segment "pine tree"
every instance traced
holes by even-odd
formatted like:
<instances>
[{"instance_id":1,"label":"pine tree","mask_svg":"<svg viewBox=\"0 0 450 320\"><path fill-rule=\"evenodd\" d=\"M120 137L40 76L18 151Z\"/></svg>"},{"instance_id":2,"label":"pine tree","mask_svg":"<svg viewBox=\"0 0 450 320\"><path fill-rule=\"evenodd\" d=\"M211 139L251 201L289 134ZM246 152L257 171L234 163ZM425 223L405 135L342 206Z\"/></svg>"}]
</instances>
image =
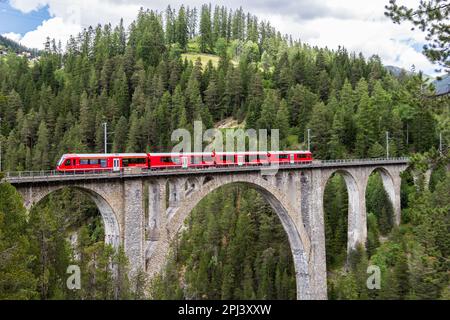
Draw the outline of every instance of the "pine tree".
<instances>
[{"instance_id":1,"label":"pine tree","mask_svg":"<svg viewBox=\"0 0 450 320\"><path fill-rule=\"evenodd\" d=\"M213 44L214 46L211 24L211 18L210 5L204 4L206 5L202 5L201 11L200 28L200 36L199 41L200 51L203 53L208 53L213 51Z\"/></svg>"},{"instance_id":2,"label":"pine tree","mask_svg":"<svg viewBox=\"0 0 450 320\"><path fill-rule=\"evenodd\" d=\"M114 99L117 104L117 106L119 113L115 116L122 115L128 116L129 111L129 104L128 81L124 70L122 66L120 66L115 75L113 83L112 91L112 95Z\"/></svg>"},{"instance_id":3,"label":"pine tree","mask_svg":"<svg viewBox=\"0 0 450 320\"><path fill-rule=\"evenodd\" d=\"M376 115L374 112L374 107L371 102L368 93L367 85L365 81L361 80L358 84L356 93L359 97L359 101L358 108L356 116L357 134L356 141L356 153L359 158L363 158L367 156L367 150L371 145L377 141L376 121Z\"/></svg>"},{"instance_id":4,"label":"pine tree","mask_svg":"<svg viewBox=\"0 0 450 320\"><path fill-rule=\"evenodd\" d=\"M289 131L289 113L286 101L283 99L281 101L276 115L275 124L274 126L280 130L280 134L279 136L282 141L286 139L288 135Z\"/></svg>"},{"instance_id":5,"label":"pine tree","mask_svg":"<svg viewBox=\"0 0 450 320\"><path fill-rule=\"evenodd\" d=\"M81 130L80 125L76 124L69 128L69 130L65 132L63 138L58 147L59 151L58 154L71 153L84 153L88 150L83 140L83 138Z\"/></svg>"},{"instance_id":6,"label":"pine tree","mask_svg":"<svg viewBox=\"0 0 450 320\"><path fill-rule=\"evenodd\" d=\"M176 25L176 30L177 40L180 46L184 51L187 50L188 36L188 26L187 22L186 11L183 5L179 8Z\"/></svg>"},{"instance_id":7,"label":"pine tree","mask_svg":"<svg viewBox=\"0 0 450 320\"><path fill-rule=\"evenodd\" d=\"M329 143L329 154L331 159L343 159L348 156L348 152L343 142L343 138L345 133L344 121L345 115L344 117L343 109L338 105L337 101L334 96L331 97L327 107L332 110L335 110L331 130L331 137Z\"/></svg>"},{"instance_id":8,"label":"pine tree","mask_svg":"<svg viewBox=\"0 0 450 320\"><path fill-rule=\"evenodd\" d=\"M172 9L170 5L166 8L165 21L165 27L166 43L170 45L176 41L176 35L177 37L176 31L175 14L175 10L172 10Z\"/></svg>"},{"instance_id":9,"label":"pine tree","mask_svg":"<svg viewBox=\"0 0 450 320\"><path fill-rule=\"evenodd\" d=\"M95 152L102 153L100 152L105 152L105 148L104 145L105 141L104 132L104 125L102 124L106 123L102 120L104 119L100 112L97 112L95 119L95 144L94 142L95 147L94 148ZM108 146L106 151L110 151L109 147Z\"/></svg>"},{"instance_id":10,"label":"pine tree","mask_svg":"<svg viewBox=\"0 0 450 320\"><path fill-rule=\"evenodd\" d=\"M130 127L128 133L127 141L126 146L126 152L142 152L141 147L140 149L141 135L141 131L140 122L138 116L134 113L133 113L130 118Z\"/></svg>"},{"instance_id":11,"label":"pine tree","mask_svg":"<svg viewBox=\"0 0 450 320\"><path fill-rule=\"evenodd\" d=\"M207 107L212 114L216 116L214 118L215 120L222 119L224 115L220 113L219 94L216 81L215 79L212 79L209 83L207 88L204 93L205 97L204 99Z\"/></svg>"},{"instance_id":12,"label":"pine tree","mask_svg":"<svg viewBox=\"0 0 450 320\"><path fill-rule=\"evenodd\" d=\"M369 212L367 216L367 242L366 246L367 250L367 253L369 257L374 254L375 250L380 244L379 240L379 236L378 223L376 215L370 212Z\"/></svg>"},{"instance_id":13,"label":"pine tree","mask_svg":"<svg viewBox=\"0 0 450 320\"><path fill-rule=\"evenodd\" d=\"M288 104L290 107L291 121L291 125L298 127L298 132L302 134L306 129L306 125L310 118L312 109L318 100L317 96L310 91L309 89L302 85L297 85L289 90L288 99Z\"/></svg>"},{"instance_id":14,"label":"pine tree","mask_svg":"<svg viewBox=\"0 0 450 320\"><path fill-rule=\"evenodd\" d=\"M263 128L269 130L276 127L274 127L275 123L273 115L275 115L279 107L279 98L273 90L268 90L263 104L261 109L261 113L260 117L257 122L258 128Z\"/></svg>"},{"instance_id":15,"label":"pine tree","mask_svg":"<svg viewBox=\"0 0 450 320\"><path fill-rule=\"evenodd\" d=\"M169 112L169 106L171 103L171 98L170 93L166 92L163 96L159 104L157 109L155 111L155 121L160 128L169 128L170 113ZM169 138L168 136L169 132L167 131L161 130L159 133L157 146L163 147L169 145Z\"/></svg>"},{"instance_id":16,"label":"pine tree","mask_svg":"<svg viewBox=\"0 0 450 320\"><path fill-rule=\"evenodd\" d=\"M16 133L13 129L9 134L6 144L5 168L4 169L8 171L16 171L19 164L19 159L20 155L18 153L18 149L19 141Z\"/></svg>"},{"instance_id":17,"label":"pine tree","mask_svg":"<svg viewBox=\"0 0 450 320\"><path fill-rule=\"evenodd\" d=\"M14 90L11 90L11 91L7 97L7 107L4 112L3 115L5 119L4 119L9 126L9 128L13 128L14 126L14 122L16 118L16 112L20 109L22 108L22 102L21 98L18 93Z\"/></svg>"},{"instance_id":18,"label":"pine tree","mask_svg":"<svg viewBox=\"0 0 450 320\"><path fill-rule=\"evenodd\" d=\"M32 271L31 264L36 257L30 254L30 243L27 231L27 215L20 196L13 186L8 183L1 183L0 186L0 280L0 299L35 299L38 295L36 288L37 280Z\"/></svg>"},{"instance_id":19,"label":"pine tree","mask_svg":"<svg viewBox=\"0 0 450 320\"><path fill-rule=\"evenodd\" d=\"M225 97L231 109L232 110L228 109L226 115L232 114L236 117L240 113L243 93L243 88L241 74L239 68L228 68L226 79L226 84Z\"/></svg>"},{"instance_id":20,"label":"pine tree","mask_svg":"<svg viewBox=\"0 0 450 320\"><path fill-rule=\"evenodd\" d=\"M240 298L248 300L252 300L256 298L256 294L255 294L253 286L254 286L253 281L253 272L249 263L250 262L246 262L244 268L244 280L243 284L242 297L240 297Z\"/></svg>"},{"instance_id":21,"label":"pine tree","mask_svg":"<svg viewBox=\"0 0 450 320\"><path fill-rule=\"evenodd\" d=\"M113 143L112 152L117 153L124 152L126 149L126 145L125 143L127 138L128 126L126 118L123 115L119 120L114 129L114 139Z\"/></svg>"},{"instance_id":22,"label":"pine tree","mask_svg":"<svg viewBox=\"0 0 450 320\"><path fill-rule=\"evenodd\" d=\"M46 170L50 169L49 152L49 140L47 127L44 121L42 121L39 127L38 133L38 137L37 142L34 148L33 159L33 170Z\"/></svg>"},{"instance_id":23,"label":"pine tree","mask_svg":"<svg viewBox=\"0 0 450 320\"><path fill-rule=\"evenodd\" d=\"M377 142L375 142L370 148L367 153L367 156L371 158L380 158L385 156L386 155L386 151L384 147L382 146Z\"/></svg>"},{"instance_id":24,"label":"pine tree","mask_svg":"<svg viewBox=\"0 0 450 320\"><path fill-rule=\"evenodd\" d=\"M356 127L353 116L356 110L356 100L350 83L346 80L344 84L340 93L339 107L342 109L343 117L344 133L342 139L347 148L352 151L354 150L356 137Z\"/></svg>"},{"instance_id":25,"label":"pine tree","mask_svg":"<svg viewBox=\"0 0 450 320\"><path fill-rule=\"evenodd\" d=\"M88 99L86 91L81 95L80 108L80 127L82 138L83 143L90 147L93 141L95 129L94 127L95 123L95 118L92 114L93 110Z\"/></svg>"},{"instance_id":26,"label":"pine tree","mask_svg":"<svg viewBox=\"0 0 450 320\"><path fill-rule=\"evenodd\" d=\"M307 127L311 130L313 137L311 144L312 144L312 151L316 154L316 158L326 158L328 153L327 146L330 139L331 134L330 119L331 118L330 113L326 106L321 102L314 104L310 120Z\"/></svg>"}]
</instances>

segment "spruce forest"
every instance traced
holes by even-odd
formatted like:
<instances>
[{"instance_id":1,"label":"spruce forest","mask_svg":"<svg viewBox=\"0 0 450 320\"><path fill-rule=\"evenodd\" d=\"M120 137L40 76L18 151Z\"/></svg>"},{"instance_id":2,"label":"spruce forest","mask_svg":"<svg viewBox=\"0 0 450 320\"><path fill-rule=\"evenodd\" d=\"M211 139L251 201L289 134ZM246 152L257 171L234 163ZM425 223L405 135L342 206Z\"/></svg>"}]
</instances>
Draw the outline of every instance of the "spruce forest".
<instances>
[{"instance_id":1,"label":"spruce forest","mask_svg":"<svg viewBox=\"0 0 450 320\"><path fill-rule=\"evenodd\" d=\"M2 144L2 171L52 170L63 153L104 153L103 122L109 127L109 152L169 152L175 143L170 140L171 132L178 128L193 129L193 121L202 120L204 129L218 126L263 129L280 128L280 149L305 150L307 129L312 133L311 150L316 160L386 157L386 130L390 136L390 157L410 156L415 170L423 174L415 182L409 170L402 177L402 223L394 228L392 207L378 172L371 175L366 194L368 242L347 256L348 193L343 177L337 173L328 182L324 198L329 299L450 299L449 257L450 175L446 169L449 158L438 151L440 132L445 146L450 146L450 100L448 95L436 97L424 74L404 72L399 75L390 74L378 56L365 57L342 47L335 50L315 47L277 31L274 25L242 10L205 4L199 8L183 6L159 12L141 9L130 26L108 24L89 27L63 44L48 39L38 59L32 63L12 51L0 58L0 137ZM220 188L201 201L188 218L184 230L173 244L166 268L150 282L143 271L128 278L128 262L124 253L104 244L103 222L95 204L81 192L70 188L53 193L27 212L15 188L7 183L0 183L0 299L296 299L295 274L289 242L278 217L258 192L244 185L232 185ZM67 265L78 264L82 271L81 291L66 288ZM367 265L378 265L382 272L382 286L379 291L366 288ZM431 162L434 167L429 186L425 182L423 168ZM113 276L111 264L115 265L117 275Z\"/></svg>"}]
</instances>

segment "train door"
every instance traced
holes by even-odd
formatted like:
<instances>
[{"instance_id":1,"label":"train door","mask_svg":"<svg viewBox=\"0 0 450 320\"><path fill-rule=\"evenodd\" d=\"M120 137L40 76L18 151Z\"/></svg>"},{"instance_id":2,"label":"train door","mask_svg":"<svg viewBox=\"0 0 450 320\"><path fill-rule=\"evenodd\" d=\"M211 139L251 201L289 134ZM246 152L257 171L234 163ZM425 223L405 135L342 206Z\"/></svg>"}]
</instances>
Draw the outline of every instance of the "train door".
<instances>
[{"instance_id":1,"label":"train door","mask_svg":"<svg viewBox=\"0 0 450 320\"><path fill-rule=\"evenodd\" d=\"M118 158L114 158L113 161L113 171L120 171L120 159Z\"/></svg>"},{"instance_id":2,"label":"train door","mask_svg":"<svg viewBox=\"0 0 450 320\"><path fill-rule=\"evenodd\" d=\"M183 168L188 168L188 158L186 157L181 157L182 167Z\"/></svg>"},{"instance_id":3,"label":"train door","mask_svg":"<svg viewBox=\"0 0 450 320\"><path fill-rule=\"evenodd\" d=\"M237 158L238 162L237 160L239 166L242 166L244 162L244 156L242 155L238 155Z\"/></svg>"},{"instance_id":4,"label":"train door","mask_svg":"<svg viewBox=\"0 0 450 320\"><path fill-rule=\"evenodd\" d=\"M294 154L290 154L289 157L290 155L290 163L293 164L294 162Z\"/></svg>"}]
</instances>

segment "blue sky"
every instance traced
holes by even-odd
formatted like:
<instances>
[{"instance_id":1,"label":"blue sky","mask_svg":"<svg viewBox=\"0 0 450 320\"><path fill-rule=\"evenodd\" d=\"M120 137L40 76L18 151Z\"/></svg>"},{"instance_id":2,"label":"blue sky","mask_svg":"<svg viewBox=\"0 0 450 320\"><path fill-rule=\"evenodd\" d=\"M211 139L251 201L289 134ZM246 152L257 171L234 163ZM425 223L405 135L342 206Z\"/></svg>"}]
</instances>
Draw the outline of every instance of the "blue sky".
<instances>
[{"instance_id":1,"label":"blue sky","mask_svg":"<svg viewBox=\"0 0 450 320\"><path fill-rule=\"evenodd\" d=\"M163 11L169 3L174 8L178 8L180 4L199 7L204 3L223 5L233 9L241 7L267 21L283 33L291 34L295 38L309 44L334 49L342 45L350 51L362 52L366 58L376 54L380 56L384 64L397 66L410 70L412 65L430 75L436 75L435 67L420 53L425 41L423 32L409 30L411 26L407 24L397 25L384 16L384 7L389 0L374 0L368 1L348 0L248 0L244 2L240 0L169 0L164 2L157 0L0 0L0 33L29 47L41 48L47 36L60 40L65 44L70 35L76 34L88 26L107 23L117 24L122 17L127 25L134 20L140 7ZM418 6L418 0L398 0L402 4L414 7Z\"/></svg>"},{"instance_id":2,"label":"blue sky","mask_svg":"<svg viewBox=\"0 0 450 320\"><path fill-rule=\"evenodd\" d=\"M48 9L48 5L29 13L24 13L19 10L12 7L8 2L4 2L0 1L0 34L9 33L11 32L23 35L28 32L36 29L43 21L51 18Z\"/></svg>"}]
</instances>

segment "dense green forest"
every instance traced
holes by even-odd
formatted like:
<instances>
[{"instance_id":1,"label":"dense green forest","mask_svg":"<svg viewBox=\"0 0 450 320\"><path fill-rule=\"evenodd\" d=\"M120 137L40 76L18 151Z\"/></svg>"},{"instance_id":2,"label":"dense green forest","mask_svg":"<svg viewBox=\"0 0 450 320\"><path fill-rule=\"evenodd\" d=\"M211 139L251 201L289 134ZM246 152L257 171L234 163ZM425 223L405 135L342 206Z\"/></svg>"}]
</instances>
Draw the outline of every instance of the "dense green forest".
<instances>
[{"instance_id":1,"label":"dense green forest","mask_svg":"<svg viewBox=\"0 0 450 320\"><path fill-rule=\"evenodd\" d=\"M12 52L0 58L0 138L3 144L3 171L53 169L61 154L72 152L103 152L103 122L111 130L109 152L171 151L170 133L177 128L192 129L193 120L202 120L206 129L225 119L234 119L247 128L280 128L281 148L304 149L306 129L311 129L313 156L318 159L385 157L385 132L389 131L391 156L407 156L418 152L433 160L441 132L444 146L450 145L450 104L448 96L436 98L421 74L390 75L377 56L367 57L340 48L336 50L314 47L278 32L270 23L244 11L204 5L199 9L184 7L157 12L142 9L126 31L123 24L90 27L69 40L65 49L49 39L38 61L32 63ZM128 280L126 257L103 244L103 227L97 208L83 194L69 189L50 195L27 215L14 188L4 182L0 187L0 298L43 299L66 298L70 299L169 298L244 298L295 299L295 280L289 244L278 218L256 192L240 185L221 189L203 200L188 219L186 229L174 246L167 267L153 283L147 283L144 273ZM339 299L378 298L448 298L449 175L442 168L436 170L429 190L424 186L415 187L406 175L403 186L403 220L400 228L393 228L391 207L378 175L372 175L367 192L368 240L366 247L346 257L347 197L345 184L338 174L329 181L325 197L329 297ZM366 268L369 262L382 266L383 290L365 290ZM74 263L82 267L82 290L69 291L65 283L67 265ZM69 235L76 236L75 244L70 244ZM215 58L201 63L205 55ZM418 156L416 162L423 163L424 159Z\"/></svg>"}]
</instances>

